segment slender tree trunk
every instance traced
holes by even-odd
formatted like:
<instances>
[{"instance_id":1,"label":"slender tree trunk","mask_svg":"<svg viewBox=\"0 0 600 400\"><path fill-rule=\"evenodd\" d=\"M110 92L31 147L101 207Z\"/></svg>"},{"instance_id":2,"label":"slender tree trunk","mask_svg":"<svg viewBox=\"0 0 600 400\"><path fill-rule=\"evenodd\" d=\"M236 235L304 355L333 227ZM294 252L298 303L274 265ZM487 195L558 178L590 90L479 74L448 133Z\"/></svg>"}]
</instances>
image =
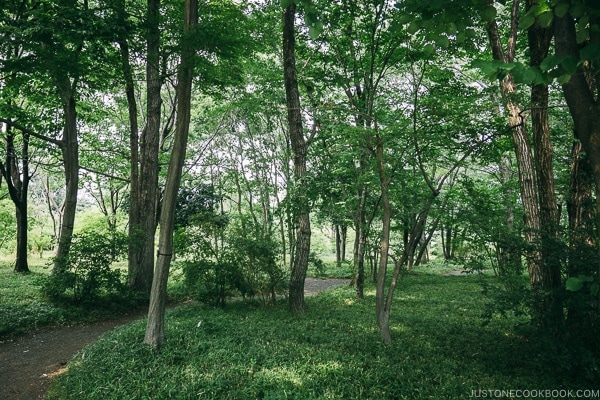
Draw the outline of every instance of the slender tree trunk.
<instances>
[{"instance_id":1,"label":"slender tree trunk","mask_svg":"<svg viewBox=\"0 0 600 400\"><path fill-rule=\"evenodd\" d=\"M29 273L28 260L28 215L27 211L28 197L28 187L30 178L29 171L29 136L23 132L22 161L22 171L19 171L19 164L16 151L14 144L14 134L11 126L7 124L6 139L6 159L5 163L0 162L0 171L6 182L9 191L9 195L15 206L15 213L17 225L16 239L17 243L14 272L19 273Z\"/></svg>"},{"instance_id":2,"label":"slender tree trunk","mask_svg":"<svg viewBox=\"0 0 600 400\"><path fill-rule=\"evenodd\" d=\"M346 250L347 232L348 226L344 223L340 228L341 234L341 239L340 237L341 245L341 252L340 257L342 262L347 260L346 259Z\"/></svg>"},{"instance_id":3,"label":"slender tree trunk","mask_svg":"<svg viewBox=\"0 0 600 400\"><path fill-rule=\"evenodd\" d=\"M147 83L147 124L143 131L140 145L141 149L138 204L130 207L137 207L140 213L140 224L132 229L140 234L133 239L139 246L137 255L132 258L137 264L129 263L129 285L134 289L145 292L149 291L152 283L154 264L155 236L157 224L158 178L159 168L158 159L160 136L161 104L160 49L160 34L159 30L160 8L160 0L147 0L147 11L148 15L146 79ZM140 236L139 241L135 240Z\"/></svg>"},{"instance_id":4,"label":"slender tree trunk","mask_svg":"<svg viewBox=\"0 0 600 400\"><path fill-rule=\"evenodd\" d=\"M165 192L160 220L161 227L160 232L156 269L153 279L147 325L144 342L158 349L164 341L164 316L168 278L173 249L174 218L178 192L182 174L182 169L185 160L191 113L191 92L193 76L194 56L193 33L198 21L198 0L185 0L184 35L182 43L181 63L178 72L177 97L177 115L173 148L169 163Z\"/></svg>"},{"instance_id":5,"label":"slender tree trunk","mask_svg":"<svg viewBox=\"0 0 600 400\"><path fill-rule=\"evenodd\" d=\"M341 237L340 226L339 224L335 224L333 225L335 240L336 265L338 269L339 268L340 268L342 263L341 254Z\"/></svg>"},{"instance_id":6,"label":"slender tree trunk","mask_svg":"<svg viewBox=\"0 0 600 400\"><path fill-rule=\"evenodd\" d=\"M502 200L504 207L504 219L506 231L506 235L498 240L498 272L499 276L514 276L522 272L521 252L514 242L513 237L516 237L515 226L514 220L515 216L513 194L513 189L508 183L512 180L513 170L510 164L508 157L503 157L498 166L499 169L500 183L504 188L502 192Z\"/></svg>"},{"instance_id":7,"label":"slender tree trunk","mask_svg":"<svg viewBox=\"0 0 600 400\"><path fill-rule=\"evenodd\" d=\"M76 83L71 83L68 77L60 77L59 88L63 98L63 105L65 124L63 131L63 137L60 143L60 146L64 164L65 182L65 198L59 237L53 269L54 274L62 272L63 259L68 255L70 249L74 226L78 196L79 176L79 153L77 133L77 118L75 94L75 87Z\"/></svg>"},{"instance_id":8,"label":"slender tree trunk","mask_svg":"<svg viewBox=\"0 0 600 400\"><path fill-rule=\"evenodd\" d=\"M130 62L130 53L129 46L126 35L122 33L118 40L121 56L121 63L125 85L125 91L128 107L129 131L130 163L130 199L128 233L129 235L128 258L128 267L130 278L137 270L136 266L139 265L139 260L141 244L140 241L143 236L141 233L141 211L139 199L140 190L139 173L139 135L137 102L135 96L135 88L132 68ZM117 13L120 26L125 26L126 15L125 4L125 0L119 0L117 4Z\"/></svg>"},{"instance_id":9,"label":"slender tree trunk","mask_svg":"<svg viewBox=\"0 0 600 400\"><path fill-rule=\"evenodd\" d=\"M377 319L381 338L384 343L388 344L392 343L389 321L390 321L391 303L391 299L385 302L385 283L387 276L387 266L389 254L390 231L391 221L391 207L388 195L389 179L386 174L385 167L385 162L383 152L383 144L379 135L376 136L377 144L376 151L377 167L381 190L382 214L382 228L379 265L377 279L376 303ZM389 290L393 293L393 287Z\"/></svg>"},{"instance_id":10,"label":"slender tree trunk","mask_svg":"<svg viewBox=\"0 0 600 400\"><path fill-rule=\"evenodd\" d=\"M298 84L296 76L295 49L295 18L296 6L294 2L285 8L283 16L283 42L284 74L290 142L294 159L294 195L297 212L297 230L295 251L290 279L289 298L289 308L295 312L303 312L305 308L304 301L304 286L310 250L311 227L310 226L309 205L303 185L306 174L306 158L307 144L304 137L302 122Z\"/></svg>"},{"instance_id":11,"label":"slender tree trunk","mask_svg":"<svg viewBox=\"0 0 600 400\"><path fill-rule=\"evenodd\" d=\"M366 211L367 189L365 185L361 185L359 196L358 214L356 217L355 227L356 227L356 245L354 264L355 271L354 282L356 293L356 299L364 299L365 266L364 268L365 260L366 245L368 234L368 230L366 218ZM363 167L361 163L361 171Z\"/></svg>"}]
</instances>

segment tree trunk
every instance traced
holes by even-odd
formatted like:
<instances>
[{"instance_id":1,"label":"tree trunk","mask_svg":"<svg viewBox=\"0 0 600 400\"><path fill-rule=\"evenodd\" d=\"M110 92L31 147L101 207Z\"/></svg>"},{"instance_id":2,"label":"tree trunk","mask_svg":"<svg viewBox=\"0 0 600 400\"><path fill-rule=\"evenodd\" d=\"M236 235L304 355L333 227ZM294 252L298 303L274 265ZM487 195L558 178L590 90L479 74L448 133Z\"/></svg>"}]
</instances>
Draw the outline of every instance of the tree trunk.
<instances>
[{"instance_id":1,"label":"tree trunk","mask_svg":"<svg viewBox=\"0 0 600 400\"><path fill-rule=\"evenodd\" d=\"M340 240L341 242L341 252L340 257L342 262L347 260L346 259L346 250L347 232L348 227L345 223L344 224L340 226L341 236Z\"/></svg>"},{"instance_id":2,"label":"tree trunk","mask_svg":"<svg viewBox=\"0 0 600 400\"><path fill-rule=\"evenodd\" d=\"M584 152L580 140L575 140L572 147L570 172L569 193L567 200L569 242L568 277L577 277L581 275L594 276L594 264L589 262L598 256L595 252L596 240L594 236L595 230L594 184L593 174ZM586 330L592 332L589 315L590 311L585 303L580 300L568 303L567 326L569 330L578 334Z\"/></svg>"},{"instance_id":3,"label":"tree trunk","mask_svg":"<svg viewBox=\"0 0 600 400\"><path fill-rule=\"evenodd\" d=\"M508 157L503 157L498 165L500 183L503 187L502 196L502 200L504 207L505 236L498 239L498 257L498 275L503 277L516 275L522 273L522 262L521 251L515 244L513 239L517 234L514 221L515 215L513 195L513 188L508 184L512 179L513 171Z\"/></svg>"},{"instance_id":4,"label":"tree trunk","mask_svg":"<svg viewBox=\"0 0 600 400\"><path fill-rule=\"evenodd\" d=\"M600 105L594 96L595 88L587 79L581 65L566 84L561 85L574 123L575 135L579 139L586 154L591 168L595 185L596 206L596 227L600 227ZM575 20L568 14L562 17L554 17L555 51L557 56L564 56L579 59L580 49L576 39ZM600 285L600 261L596 261L595 271L596 283ZM595 237L597 249L599 252L598 237ZM595 311L600 314L600 309ZM596 300L600 300L597 294Z\"/></svg>"},{"instance_id":5,"label":"tree trunk","mask_svg":"<svg viewBox=\"0 0 600 400\"><path fill-rule=\"evenodd\" d=\"M366 208L367 190L366 186L361 184L359 195L359 202L355 224L356 234L354 268L355 269L354 282L356 293L356 299L364 299L365 265L366 242L368 235L368 229L366 219ZM361 171L363 170L364 166L361 160Z\"/></svg>"},{"instance_id":6,"label":"tree trunk","mask_svg":"<svg viewBox=\"0 0 600 400\"><path fill-rule=\"evenodd\" d=\"M0 162L0 171L7 184L9 195L15 206L15 213L17 225L17 230L16 234L17 245L14 272L19 273L29 273L28 260L28 219L27 206L28 202L29 170L29 136L23 132L22 159L22 172L19 171L19 164L16 151L14 144L14 134L11 126L7 124L6 133L6 159L5 163Z\"/></svg>"},{"instance_id":7,"label":"tree trunk","mask_svg":"<svg viewBox=\"0 0 600 400\"><path fill-rule=\"evenodd\" d=\"M513 100L516 93L515 84L512 74L508 74L500 83L500 89L509 125L512 131L512 138L517 162L525 232L525 239L529 246L525 253L530 280L530 284L536 298L540 292L540 284L544 279L544 273L542 255L540 247L540 231L541 227L539 207L539 200L530 140L526 128L525 121L520 108ZM490 45L494 59L508 63L514 60L517 33L519 1L514 0L512 5L511 26L507 49L503 49L499 34L498 25L494 22L488 23L487 28ZM534 305L534 322L539 318L541 311L538 307Z\"/></svg>"},{"instance_id":8,"label":"tree trunk","mask_svg":"<svg viewBox=\"0 0 600 400\"><path fill-rule=\"evenodd\" d=\"M569 242L570 252L568 268L569 276L577 276L581 274L592 274L594 270L590 271L589 264L590 257L585 256L596 246L596 240L592 234L595 230L594 199L593 191L594 186L593 173L579 140L575 140L572 147L570 172L569 193L567 203Z\"/></svg>"},{"instance_id":9,"label":"tree trunk","mask_svg":"<svg viewBox=\"0 0 600 400\"><path fill-rule=\"evenodd\" d=\"M295 49L295 16L296 6L293 2L285 8L283 15L283 43L284 75L286 95L287 113L290 141L294 159L294 201L297 212L297 230L295 250L290 280L289 297L289 308L295 312L303 312L305 308L304 301L304 286L310 250L311 229L310 225L309 206L304 187L304 181L306 174L306 158L307 144L304 137L302 122L298 84L296 76Z\"/></svg>"},{"instance_id":10,"label":"tree trunk","mask_svg":"<svg viewBox=\"0 0 600 400\"><path fill-rule=\"evenodd\" d=\"M335 224L333 225L334 235L335 244L336 262L336 268L340 268L342 263L341 254L341 237L340 226L339 224Z\"/></svg>"},{"instance_id":11,"label":"tree trunk","mask_svg":"<svg viewBox=\"0 0 600 400\"><path fill-rule=\"evenodd\" d=\"M552 160L552 149L548 116L548 84L534 84L531 88L531 119L535 158L535 164L539 199L540 221L541 256L542 264L539 278L534 282L534 308L538 314L538 321L547 330L553 331L560 330L564 319L562 303L559 292L562 285L559 224L559 216L556 198ZM538 66L547 56L552 37L552 28L543 28L536 22L528 31L531 66ZM528 0L528 9L537 4L538 0Z\"/></svg>"},{"instance_id":12,"label":"tree trunk","mask_svg":"<svg viewBox=\"0 0 600 400\"><path fill-rule=\"evenodd\" d=\"M65 198L58 242L52 274L62 273L63 260L68 254L70 249L74 226L78 196L79 174L79 155L77 131L77 118L75 94L75 83L71 84L70 80L66 77L60 77L59 89L63 98L63 107L65 122L62 139L60 145L62 155L64 164L65 182Z\"/></svg>"},{"instance_id":13,"label":"tree trunk","mask_svg":"<svg viewBox=\"0 0 600 400\"><path fill-rule=\"evenodd\" d=\"M168 278L173 249L174 218L178 192L182 174L182 169L185 160L191 113L191 92L193 76L194 56L193 33L198 21L198 0L185 0L184 33L182 40L181 64L178 71L177 96L177 115L173 148L169 163L163 204L161 209L159 242L156 269L153 279L150 300L147 325L144 342L158 349L164 341L164 316Z\"/></svg>"},{"instance_id":14,"label":"tree trunk","mask_svg":"<svg viewBox=\"0 0 600 400\"><path fill-rule=\"evenodd\" d=\"M130 160L130 180L129 184L130 192L130 199L128 233L129 237L128 254L128 265L129 275L133 277L133 271L136 271L136 267L139 263L141 231L141 211L139 199L140 188L139 179L139 139L138 112L135 94L135 88L132 68L130 62L130 53L129 46L126 35L120 30L121 33L118 40L121 56L121 64L123 71L123 76L125 83L125 91L128 107L129 131ZM120 0L117 4L117 16L120 26L125 26L126 15L125 4L125 0Z\"/></svg>"},{"instance_id":15,"label":"tree trunk","mask_svg":"<svg viewBox=\"0 0 600 400\"><path fill-rule=\"evenodd\" d=\"M138 243L137 253L129 263L129 284L133 289L145 292L149 292L152 282L154 263L155 236L157 223L158 181L159 166L158 159L160 136L161 104L161 80L159 67L160 63L160 34L159 30L160 8L160 0L148 0L147 5L148 18L146 78L147 82L147 123L142 135L140 146L141 150L138 203L130 206L137 207L140 213L139 226L130 228L139 234L134 239L134 243Z\"/></svg>"},{"instance_id":16,"label":"tree trunk","mask_svg":"<svg viewBox=\"0 0 600 400\"><path fill-rule=\"evenodd\" d=\"M381 191L381 199L383 211L382 216L382 228L379 265L377 279L376 302L376 310L377 318L381 339L386 344L391 344L392 342L389 322L391 309L391 299L388 295L387 302L385 296L385 283L387 275L387 266L389 254L390 231L391 221L391 207L388 195L389 179L386 174L385 167L385 162L383 152L383 144L379 135L376 136L377 144L376 151L377 167ZM390 288L392 294L394 289ZM404 253L407 254L406 248Z\"/></svg>"}]
</instances>

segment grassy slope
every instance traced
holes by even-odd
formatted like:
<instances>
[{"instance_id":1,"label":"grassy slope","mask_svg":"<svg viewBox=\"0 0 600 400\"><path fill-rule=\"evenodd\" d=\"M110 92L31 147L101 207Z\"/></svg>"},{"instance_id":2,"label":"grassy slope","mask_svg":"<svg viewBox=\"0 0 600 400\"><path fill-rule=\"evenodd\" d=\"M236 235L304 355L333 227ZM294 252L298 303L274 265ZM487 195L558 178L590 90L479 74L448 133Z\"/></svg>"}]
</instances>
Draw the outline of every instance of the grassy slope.
<instances>
[{"instance_id":1,"label":"grassy slope","mask_svg":"<svg viewBox=\"0 0 600 400\"><path fill-rule=\"evenodd\" d=\"M421 273L401 278L392 314L394 344L388 348L380 343L374 319L374 291L369 291L365 301L355 301L353 289L343 288L308 299L308 312L300 316L289 315L283 303L274 307L259 307L239 303L222 310L196 305L186 305L169 312L166 329L167 343L158 355L142 343L145 325L142 321L119 328L84 350L69 364L69 370L53 384L52 399L327 399L331 398L390 399L451 399L470 398L472 390L590 388L561 372L548 348L528 341L514 332L515 320L496 320L484 327L480 318L483 308L480 279L494 279L474 276L444 276Z\"/></svg>"}]
</instances>

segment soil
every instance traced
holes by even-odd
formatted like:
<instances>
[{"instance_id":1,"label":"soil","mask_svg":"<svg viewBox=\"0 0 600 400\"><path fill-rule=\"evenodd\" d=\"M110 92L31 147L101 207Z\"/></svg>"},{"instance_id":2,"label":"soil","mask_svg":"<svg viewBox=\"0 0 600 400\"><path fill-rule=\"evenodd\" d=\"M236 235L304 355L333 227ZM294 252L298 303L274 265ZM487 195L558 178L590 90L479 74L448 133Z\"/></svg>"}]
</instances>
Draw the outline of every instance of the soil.
<instances>
[{"instance_id":1,"label":"soil","mask_svg":"<svg viewBox=\"0 0 600 400\"><path fill-rule=\"evenodd\" d=\"M81 349L115 327L145 317L145 312L130 315L108 321L103 321L91 324L56 328L27 334L15 340L0 343L0 398L4 400L27 400L44 399L52 378L65 371L67 362ZM322 291L349 283L348 279L321 279L307 278L305 284L305 296L313 295Z\"/></svg>"}]
</instances>

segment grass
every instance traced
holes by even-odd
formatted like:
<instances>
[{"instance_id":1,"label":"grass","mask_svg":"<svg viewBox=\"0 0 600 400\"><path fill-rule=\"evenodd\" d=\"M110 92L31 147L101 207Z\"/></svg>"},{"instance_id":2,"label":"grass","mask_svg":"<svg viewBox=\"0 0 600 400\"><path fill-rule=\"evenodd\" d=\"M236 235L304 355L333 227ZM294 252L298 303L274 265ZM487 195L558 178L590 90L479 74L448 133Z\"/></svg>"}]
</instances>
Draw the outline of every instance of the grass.
<instances>
[{"instance_id":1,"label":"grass","mask_svg":"<svg viewBox=\"0 0 600 400\"><path fill-rule=\"evenodd\" d=\"M27 332L53 326L70 325L109 319L129 313L135 308L140 306L140 300L130 297L125 302L123 297L108 297L95 304L82 307L67 303L50 302L41 292L41 287L49 275L50 270L44 260L36 259L29 266L31 273L27 274L18 274L13 272L13 266L7 262L0 262L0 341L13 338Z\"/></svg>"},{"instance_id":2,"label":"grass","mask_svg":"<svg viewBox=\"0 0 600 400\"><path fill-rule=\"evenodd\" d=\"M290 314L283 302L271 307L232 302L226 309L216 309L198 304L181 305L168 313L166 323L167 342L159 353L142 343L145 321L140 321L117 328L80 352L69 364L68 371L56 379L49 394L52 399L347 399L463 399L485 390L596 389L593 380L587 381L561 366L559 355L546 345L520 334L514 327L520 320L496 318L484 327L481 317L486 299L481 294L481 280L494 280L489 276L444 276L419 272L401 278L392 311L393 346L381 344L375 321L373 288L369 286L365 300L355 300L353 289L344 287L307 299L308 312L301 315Z\"/></svg>"},{"instance_id":3,"label":"grass","mask_svg":"<svg viewBox=\"0 0 600 400\"><path fill-rule=\"evenodd\" d=\"M69 318L69 313L65 309L47 302L40 293L41 282L48 274L46 269L41 265L30 265L31 274L17 274L13 272L13 267L7 263L0 263L0 308L0 339L16 335L39 328L39 327L54 324L60 324Z\"/></svg>"}]
</instances>

